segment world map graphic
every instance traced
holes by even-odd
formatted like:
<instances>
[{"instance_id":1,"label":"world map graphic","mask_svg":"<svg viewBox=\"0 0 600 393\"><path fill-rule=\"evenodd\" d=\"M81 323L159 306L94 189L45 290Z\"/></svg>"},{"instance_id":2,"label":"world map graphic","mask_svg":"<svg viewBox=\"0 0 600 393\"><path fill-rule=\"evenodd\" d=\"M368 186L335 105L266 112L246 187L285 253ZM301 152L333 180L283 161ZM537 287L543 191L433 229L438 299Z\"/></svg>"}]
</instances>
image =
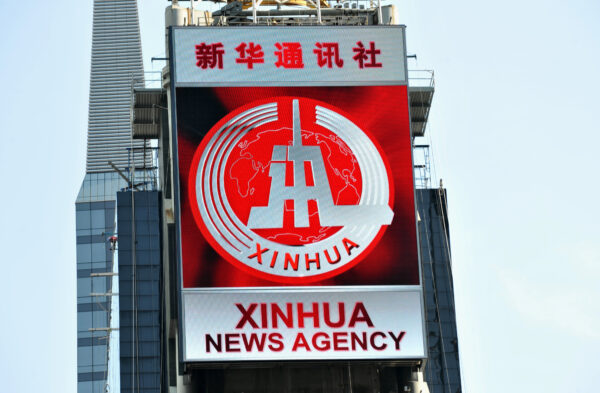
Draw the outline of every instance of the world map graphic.
<instances>
[{"instance_id":1,"label":"world map graphic","mask_svg":"<svg viewBox=\"0 0 600 393\"><path fill-rule=\"evenodd\" d=\"M254 206L264 206L268 205L271 181L269 172L272 161L273 145L292 145L292 128L284 128L260 130L246 134L234 147L225 166L226 194L230 205L240 220L246 225L250 210ZM359 203L362 191L362 175L355 156L344 141L325 128L319 127L319 130L302 130L302 144L320 147L334 204L339 205L355 205ZM319 224L318 203L309 200L308 207L310 224L309 228L295 228L293 214L294 210L293 201L286 201L284 207L284 228L290 228L289 232L279 230L255 229L256 233L268 239L282 244L297 245L320 241L336 233L341 227L324 227ZM294 187L293 165L305 165L305 172L310 174L310 163L294 162L286 160L286 186ZM311 185L307 175L305 181L307 186Z\"/></svg>"}]
</instances>

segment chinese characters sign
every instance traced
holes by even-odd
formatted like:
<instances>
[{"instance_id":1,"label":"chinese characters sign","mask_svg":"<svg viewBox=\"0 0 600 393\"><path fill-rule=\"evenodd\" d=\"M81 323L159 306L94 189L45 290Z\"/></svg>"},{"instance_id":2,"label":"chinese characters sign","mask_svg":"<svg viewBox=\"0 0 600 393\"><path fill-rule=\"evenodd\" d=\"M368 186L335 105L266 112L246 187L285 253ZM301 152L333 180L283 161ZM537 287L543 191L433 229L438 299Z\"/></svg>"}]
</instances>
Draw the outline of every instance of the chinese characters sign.
<instances>
[{"instance_id":1,"label":"chinese characters sign","mask_svg":"<svg viewBox=\"0 0 600 393\"><path fill-rule=\"evenodd\" d=\"M174 29L176 75L176 81L179 86L222 85L228 83L240 83L244 85L301 85L306 82L319 85L369 85L377 81L378 85L406 84L406 75L403 28L399 26L381 26L354 28L342 27L328 28L306 27L267 28L220 28Z\"/></svg>"},{"instance_id":2,"label":"chinese characters sign","mask_svg":"<svg viewBox=\"0 0 600 393\"><path fill-rule=\"evenodd\" d=\"M277 60L274 66L290 69L304 69L303 56L303 48L299 42L275 43ZM197 66L203 69L211 68L224 69L223 60L224 51L222 42L209 44L203 43L196 45L196 52ZM344 60L340 58L339 43L335 42L317 42L313 51L316 55L317 66L332 68L334 63L336 67L340 68L344 67ZM239 57L235 59L236 63L246 64L248 69L253 69L255 63L264 63L264 53L260 44L242 42L234 49L239 52ZM369 42L370 48L366 49L362 42L358 41L353 49L355 54L352 59L356 61L360 69L372 67L383 67L382 63L376 62L376 56L382 52L375 48L375 42Z\"/></svg>"}]
</instances>

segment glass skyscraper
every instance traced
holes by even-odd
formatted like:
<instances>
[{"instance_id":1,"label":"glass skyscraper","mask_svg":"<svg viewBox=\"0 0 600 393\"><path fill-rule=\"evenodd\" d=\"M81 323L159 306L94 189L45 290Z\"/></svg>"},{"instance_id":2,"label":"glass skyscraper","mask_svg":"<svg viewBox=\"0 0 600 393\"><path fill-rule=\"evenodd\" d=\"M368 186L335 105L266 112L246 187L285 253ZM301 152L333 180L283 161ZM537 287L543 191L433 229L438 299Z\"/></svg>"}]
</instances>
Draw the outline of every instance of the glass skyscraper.
<instances>
[{"instance_id":1,"label":"glass skyscraper","mask_svg":"<svg viewBox=\"0 0 600 393\"><path fill-rule=\"evenodd\" d=\"M112 332L111 325L116 304L113 300L114 269L116 265L113 239L116 229L116 192L129 185L114 168L126 173L144 164L141 154L133 155L136 149L143 147L144 141L132 141L130 117L133 87L144 86L142 57L137 4L136 0L95 0L94 4L86 168L86 174L76 201L77 285L78 393L104 393L112 371L111 366L112 360L118 361L110 347L118 340Z\"/></svg>"},{"instance_id":2,"label":"glass skyscraper","mask_svg":"<svg viewBox=\"0 0 600 393\"><path fill-rule=\"evenodd\" d=\"M77 300L78 392L85 393L105 392L105 385L108 378L110 322L112 306L111 302L112 296L108 293L113 292L114 248L110 240L115 231L115 191L124 186L124 181L115 173L88 173L81 188L76 204L77 266Z\"/></svg>"}]
</instances>

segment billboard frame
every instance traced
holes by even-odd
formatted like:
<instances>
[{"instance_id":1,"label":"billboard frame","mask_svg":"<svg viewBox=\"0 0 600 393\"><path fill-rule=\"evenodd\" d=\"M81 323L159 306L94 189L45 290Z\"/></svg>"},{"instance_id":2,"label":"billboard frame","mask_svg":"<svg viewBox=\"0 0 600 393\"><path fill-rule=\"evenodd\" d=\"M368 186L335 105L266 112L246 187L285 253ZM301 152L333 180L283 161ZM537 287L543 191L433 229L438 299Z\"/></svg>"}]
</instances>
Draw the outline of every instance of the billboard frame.
<instances>
[{"instance_id":1,"label":"billboard frame","mask_svg":"<svg viewBox=\"0 0 600 393\"><path fill-rule=\"evenodd\" d=\"M178 149L177 106L177 88L243 87L346 86L378 86L399 85L398 81L358 82L338 82L323 81L318 84L293 81L257 82L229 82L177 83L177 65L175 53L174 35L177 30L212 30L216 29L237 30L264 28L266 26L257 26L221 26L217 27L201 26L190 27L172 26L168 28L169 57L168 62L169 67L170 121L172 166L176 245L175 245L177 281L177 302L178 330L177 334L178 358L180 365L198 364L204 367L222 367L234 364L238 364L250 367L257 364L302 363L361 363L365 364L380 363L388 365L399 364L413 364L426 360L428 356L428 341L427 337L422 265L418 224L418 214L414 173L414 155L411 147L410 151L416 241L419 285L362 285L306 287L296 286L246 287L183 288L182 263L180 177ZM419 292L421 322L423 345L423 356L415 358L414 356L394 358L350 359L333 359L323 356L318 359L284 360L192 360L186 359L185 311L183 305L184 293L220 293L285 292L296 290L307 292L346 292L356 290L365 292L376 291ZM403 82L407 87L408 119L410 131L410 98L408 94L408 76L405 25L392 25L378 26L368 26L377 29L401 29L405 78ZM360 29L360 26L318 26L317 29ZM290 29L286 26L270 26L269 29ZM301 29L315 28L315 26L294 26ZM411 140L412 135L409 130Z\"/></svg>"}]
</instances>

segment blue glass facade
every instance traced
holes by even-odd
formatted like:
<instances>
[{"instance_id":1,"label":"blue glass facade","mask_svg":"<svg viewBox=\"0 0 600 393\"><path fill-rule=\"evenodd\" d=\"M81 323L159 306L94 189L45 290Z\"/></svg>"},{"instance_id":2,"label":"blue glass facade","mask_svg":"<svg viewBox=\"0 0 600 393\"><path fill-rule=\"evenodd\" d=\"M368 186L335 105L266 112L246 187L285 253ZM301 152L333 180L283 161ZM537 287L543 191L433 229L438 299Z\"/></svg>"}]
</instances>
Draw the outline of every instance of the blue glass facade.
<instances>
[{"instance_id":1,"label":"blue glass facade","mask_svg":"<svg viewBox=\"0 0 600 393\"><path fill-rule=\"evenodd\" d=\"M161 393L161 370L162 366L161 343L161 309L161 254L160 193L156 191L143 191L139 192L118 192L117 197L119 240L119 279L120 359L121 393Z\"/></svg>"},{"instance_id":2,"label":"blue glass facade","mask_svg":"<svg viewBox=\"0 0 600 393\"><path fill-rule=\"evenodd\" d=\"M90 173L85 176L76 201L77 296L77 305L78 393L105 393L107 384L114 384L114 359L110 355L111 340L118 334L109 329L113 323L110 310L114 310L113 297L107 294L114 291L115 252L110 240L116 231L116 191L126 186L125 182L118 174L114 173Z\"/></svg>"},{"instance_id":3,"label":"blue glass facade","mask_svg":"<svg viewBox=\"0 0 600 393\"><path fill-rule=\"evenodd\" d=\"M415 191L419 215L419 234L425 302L426 326L428 342L428 354L429 358L425 370L425 380L428 384L431 393L461 393L461 383L453 285L446 198L445 189L420 189Z\"/></svg>"}]
</instances>

